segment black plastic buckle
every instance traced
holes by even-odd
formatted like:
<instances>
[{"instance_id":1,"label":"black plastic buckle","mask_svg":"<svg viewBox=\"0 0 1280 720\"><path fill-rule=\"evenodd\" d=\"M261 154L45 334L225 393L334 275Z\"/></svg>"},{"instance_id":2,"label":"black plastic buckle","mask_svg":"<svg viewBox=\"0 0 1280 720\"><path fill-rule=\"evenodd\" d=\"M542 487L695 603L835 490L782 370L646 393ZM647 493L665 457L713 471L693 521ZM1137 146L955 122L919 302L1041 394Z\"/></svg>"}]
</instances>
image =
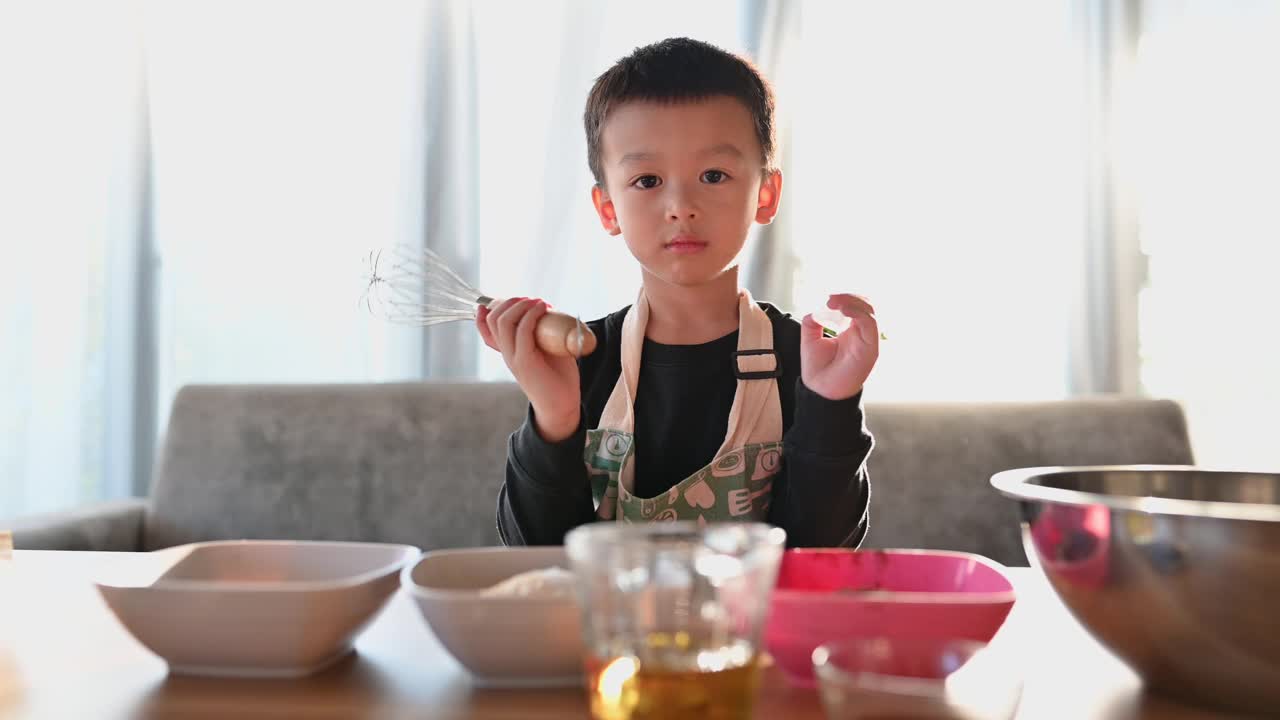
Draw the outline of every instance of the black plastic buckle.
<instances>
[{"instance_id":1,"label":"black plastic buckle","mask_svg":"<svg viewBox=\"0 0 1280 720\"><path fill-rule=\"evenodd\" d=\"M732 352L733 358L734 370L736 378L746 380L766 379L779 378L783 373L781 359L776 350L766 349L756 349L754 350L740 350ZM758 356L761 355L773 355L775 369L767 371L744 371L740 369L738 358L742 356Z\"/></svg>"}]
</instances>

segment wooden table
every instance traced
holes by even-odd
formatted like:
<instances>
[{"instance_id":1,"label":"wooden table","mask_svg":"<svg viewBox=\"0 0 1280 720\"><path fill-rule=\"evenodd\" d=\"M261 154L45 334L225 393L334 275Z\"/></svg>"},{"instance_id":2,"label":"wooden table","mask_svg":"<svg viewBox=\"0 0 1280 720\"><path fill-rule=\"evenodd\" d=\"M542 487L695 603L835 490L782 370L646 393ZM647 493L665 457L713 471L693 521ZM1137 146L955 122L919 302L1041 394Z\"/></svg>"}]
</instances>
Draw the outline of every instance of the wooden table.
<instances>
[{"instance_id":1,"label":"wooden table","mask_svg":"<svg viewBox=\"0 0 1280 720\"><path fill-rule=\"evenodd\" d=\"M114 619L88 580L104 561L148 562L147 554L17 551L11 560L0 559L0 718L122 718L145 717L216 718L422 718L502 720L588 717L583 690L498 690L473 688L465 672L438 643L407 596L399 592L374 624L357 640L356 653L318 675L299 680L243 680L168 676L165 663L138 644ZM1144 694L1135 675L1082 631L1034 570L1011 569L1020 598L996 640L1005 652L1020 653L1025 676L1020 718L1045 719L1222 718ZM756 718L816 719L824 716L815 691L789 687L776 668L768 668L757 704Z\"/></svg>"}]
</instances>

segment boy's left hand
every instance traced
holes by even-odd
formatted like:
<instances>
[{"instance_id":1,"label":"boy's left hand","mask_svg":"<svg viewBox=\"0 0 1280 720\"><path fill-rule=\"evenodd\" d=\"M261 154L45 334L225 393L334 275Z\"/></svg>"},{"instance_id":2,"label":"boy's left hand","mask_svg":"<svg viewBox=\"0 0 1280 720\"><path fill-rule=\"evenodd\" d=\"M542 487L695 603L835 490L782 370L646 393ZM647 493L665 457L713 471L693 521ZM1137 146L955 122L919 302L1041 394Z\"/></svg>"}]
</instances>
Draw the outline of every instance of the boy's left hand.
<instances>
[{"instance_id":1,"label":"boy's left hand","mask_svg":"<svg viewBox=\"0 0 1280 720\"><path fill-rule=\"evenodd\" d=\"M841 312L852 320L851 326L834 338L824 337L822 326L809 315L803 316L801 333L801 378L809 389L829 400L842 400L855 396L860 392L878 357L880 334L872 305L863 297L850 294L836 294L829 297L827 307Z\"/></svg>"}]
</instances>

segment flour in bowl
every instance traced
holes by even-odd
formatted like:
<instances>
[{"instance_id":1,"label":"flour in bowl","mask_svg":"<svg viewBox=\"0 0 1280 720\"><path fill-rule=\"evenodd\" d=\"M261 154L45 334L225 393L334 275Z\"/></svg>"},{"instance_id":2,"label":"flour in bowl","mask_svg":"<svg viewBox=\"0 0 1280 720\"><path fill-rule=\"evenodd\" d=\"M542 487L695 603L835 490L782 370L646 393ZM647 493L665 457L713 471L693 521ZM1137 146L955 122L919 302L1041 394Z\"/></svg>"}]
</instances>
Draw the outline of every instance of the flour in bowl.
<instances>
[{"instance_id":1,"label":"flour in bowl","mask_svg":"<svg viewBox=\"0 0 1280 720\"><path fill-rule=\"evenodd\" d=\"M572 598L574 594L574 576L572 572L559 567L550 567L520 573L483 590L480 595L488 597L526 597L549 598Z\"/></svg>"}]
</instances>

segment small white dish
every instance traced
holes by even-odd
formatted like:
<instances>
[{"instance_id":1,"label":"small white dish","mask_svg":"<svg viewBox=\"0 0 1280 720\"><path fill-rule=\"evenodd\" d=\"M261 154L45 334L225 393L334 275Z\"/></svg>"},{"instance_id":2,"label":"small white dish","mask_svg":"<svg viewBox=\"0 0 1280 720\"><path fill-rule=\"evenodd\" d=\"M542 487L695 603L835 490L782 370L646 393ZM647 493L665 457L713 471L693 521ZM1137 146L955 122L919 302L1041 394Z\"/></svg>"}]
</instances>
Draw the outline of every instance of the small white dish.
<instances>
[{"instance_id":1,"label":"small white dish","mask_svg":"<svg viewBox=\"0 0 1280 720\"><path fill-rule=\"evenodd\" d=\"M403 569L402 584L415 601L428 626L448 652L470 673L476 685L488 687L558 687L582 685L584 676L580 609L575 597L513 596L487 596L482 591L521 573L550 567L569 568L569 561L563 547L505 548L498 547L440 550L425 553L417 563Z\"/></svg>"},{"instance_id":2,"label":"small white dish","mask_svg":"<svg viewBox=\"0 0 1280 720\"><path fill-rule=\"evenodd\" d=\"M240 677L299 677L319 671L349 653L356 636L375 618L395 591L399 573L422 553L409 545L352 542L243 540L196 543L153 552L154 563L120 563L103 571L95 585L118 620L143 645L166 661L172 673Z\"/></svg>"}]
</instances>

